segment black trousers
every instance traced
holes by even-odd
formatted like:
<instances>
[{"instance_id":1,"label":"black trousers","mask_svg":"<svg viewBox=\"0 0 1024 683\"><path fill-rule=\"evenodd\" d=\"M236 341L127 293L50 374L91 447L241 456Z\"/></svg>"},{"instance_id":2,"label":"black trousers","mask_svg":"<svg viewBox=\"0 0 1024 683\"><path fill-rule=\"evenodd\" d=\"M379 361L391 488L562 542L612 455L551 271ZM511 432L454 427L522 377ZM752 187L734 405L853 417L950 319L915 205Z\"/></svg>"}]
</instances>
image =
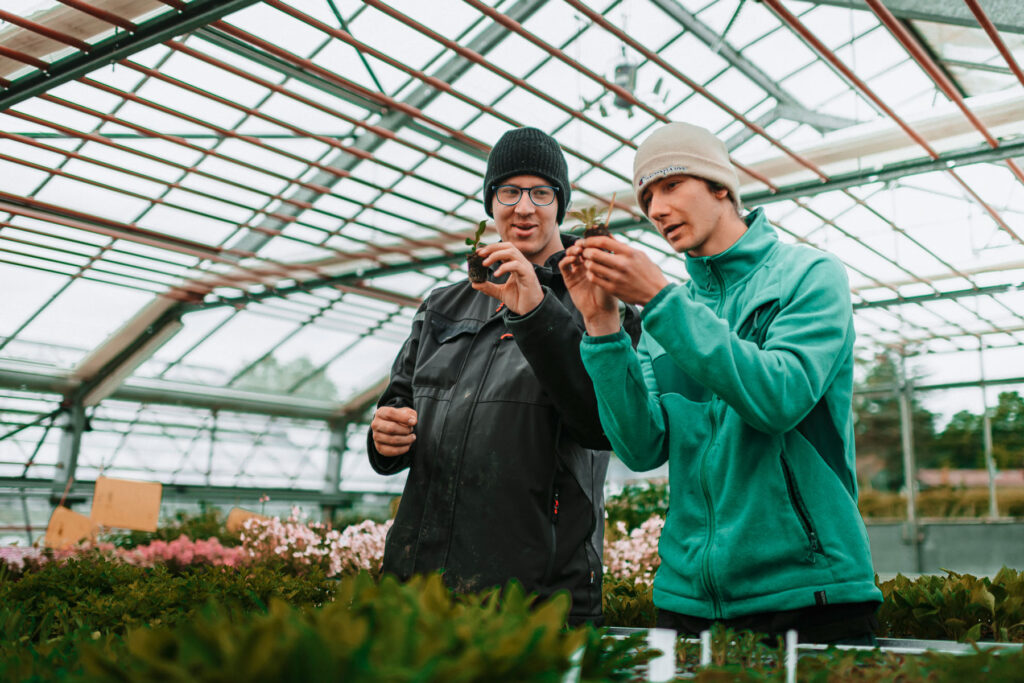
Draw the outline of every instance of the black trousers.
<instances>
[{"instance_id":1,"label":"black trousers","mask_svg":"<svg viewBox=\"0 0 1024 683\"><path fill-rule=\"evenodd\" d=\"M797 630L800 642L825 644L866 645L872 646L877 645L874 634L878 627L876 615L879 602L861 602L815 606L791 610L752 614L718 621L723 625L734 630L747 630L767 635L765 642L774 644L776 636L784 636L789 629ZM657 627L670 628L684 635L695 636L707 629L716 621L682 614L658 608Z\"/></svg>"}]
</instances>

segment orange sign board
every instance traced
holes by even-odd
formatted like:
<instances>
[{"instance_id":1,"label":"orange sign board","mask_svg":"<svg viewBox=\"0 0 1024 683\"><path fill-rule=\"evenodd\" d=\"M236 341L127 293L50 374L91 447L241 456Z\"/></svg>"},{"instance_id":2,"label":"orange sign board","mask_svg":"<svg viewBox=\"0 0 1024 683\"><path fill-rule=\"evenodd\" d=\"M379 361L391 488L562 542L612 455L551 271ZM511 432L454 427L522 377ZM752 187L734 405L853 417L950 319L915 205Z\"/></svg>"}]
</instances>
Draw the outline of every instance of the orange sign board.
<instances>
[{"instance_id":1,"label":"orange sign board","mask_svg":"<svg viewBox=\"0 0 1024 683\"><path fill-rule=\"evenodd\" d=\"M82 540L94 540L98 527L90 518L63 506L57 506L52 514L45 534L44 543L46 547L60 549L68 547Z\"/></svg>"},{"instance_id":2,"label":"orange sign board","mask_svg":"<svg viewBox=\"0 0 1024 683\"><path fill-rule=\"evenodd\" d=\"M93 522L99 525L145 531L156 531L163 486L158 482L147 482L98 477L95 486L90 516Z\"/></svg>"},{"instance_id":3,"label":"orange sign board","mask_svg":"<svg viewBox=\"0 0 1024 683\"><path fill-rule=\"evenodd\" d=\"M246 520L251 518L268 519L266 516L238 507L233 507L229 513L226 522L226 530L232 533L236 533L242 531L242 525Z\"/></svg>"}]
</instances>

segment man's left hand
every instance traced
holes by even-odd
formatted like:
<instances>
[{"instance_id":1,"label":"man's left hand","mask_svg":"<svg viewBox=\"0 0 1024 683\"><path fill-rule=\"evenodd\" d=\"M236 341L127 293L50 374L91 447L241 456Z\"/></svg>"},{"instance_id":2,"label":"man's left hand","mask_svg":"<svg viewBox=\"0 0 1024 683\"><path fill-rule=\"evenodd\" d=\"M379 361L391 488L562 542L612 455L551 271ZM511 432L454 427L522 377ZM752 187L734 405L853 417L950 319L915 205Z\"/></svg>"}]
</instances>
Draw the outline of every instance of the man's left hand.
<instances>
[{"instance_id":1,"label":"man's left hand","mask_svg":"<svg viewBox=\"0 0 1024 683\"><path fill-rule=\"evenodd\" d=\"M470 283L473 288L502 302L513 313L523 315L533 310L542 302L544 295L532 263L515 247L507 243L501 242L479 248L477 252L484 257L484 265L488 267L496 263L501 263L494 272L495 276L509 275L503 285L488 281L480 283Z\"/></svg>"},{"instance_id":2,"label":"man's left hand","mask_svg":"<svg viewBox=\"0 0 1024 683\"><path fill-rule=\"evenodd\" d=\"M599 236L582 239L582 259L587 271L587 278L618 299L630 304L645 305L669 283L660 269L645 253L609 236Z\"/></svg>"}]
</instances>

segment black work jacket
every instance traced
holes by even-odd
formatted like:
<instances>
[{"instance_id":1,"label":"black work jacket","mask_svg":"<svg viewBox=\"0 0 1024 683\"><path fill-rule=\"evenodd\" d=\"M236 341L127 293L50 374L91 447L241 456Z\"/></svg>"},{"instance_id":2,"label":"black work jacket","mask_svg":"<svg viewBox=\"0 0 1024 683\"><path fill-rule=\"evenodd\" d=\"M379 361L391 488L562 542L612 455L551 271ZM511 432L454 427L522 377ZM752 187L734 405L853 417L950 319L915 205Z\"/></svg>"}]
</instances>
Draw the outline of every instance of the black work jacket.
<instances>
[{"instance_id":1,"label":"black work jacket","mask_svg":"<svg viewBox=\"0 0 1024 683\"><path fill-rule=\"evenodd\" d=\"M604 519L603 488L611 448L600 426L594 389L580 359L579 346L584 329L582 317L573 305L556 264L565 254L561 251L535 270L545 295L540 306L521 317L462 282L433 291L416 313L411 333L393 365L390 382L377 406L413 407L417 412L416 440L408 454L385 458L375 450L371 433L368 439L369 462L378 473L390 474L409 469L402 498L386 543L383 570L402 578L443 568L446 583L459 592L475 591L517 579L528 589L546 595L567 588L572 596L571 621L600 619ZM636 344L640 330L636 309L624 308L624 325ZM562 236L565 247L576 238Z\"/></svg>"}]
</instances>

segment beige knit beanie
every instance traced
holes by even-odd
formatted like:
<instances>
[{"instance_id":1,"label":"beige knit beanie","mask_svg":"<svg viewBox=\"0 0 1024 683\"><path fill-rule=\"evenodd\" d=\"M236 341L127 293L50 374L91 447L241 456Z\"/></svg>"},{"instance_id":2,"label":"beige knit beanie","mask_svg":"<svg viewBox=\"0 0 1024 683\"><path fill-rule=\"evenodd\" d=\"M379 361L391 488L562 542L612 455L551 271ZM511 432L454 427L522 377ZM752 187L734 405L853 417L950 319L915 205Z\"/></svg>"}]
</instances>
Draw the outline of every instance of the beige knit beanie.
<instances>
[{"instance_id":1,"label":"beige knit beanie","mask_svg":"<svg viewBox=\"0 0 1024 683\"><path fill-rule=\"evenodd\" d=\"M724 143L705 128L683 122L673 122L664 125L645 139L636 152L633 169L634 188L638 206L647 214L647 206L640 198L645 187L652 182L666 176L682 174L698 177L719 183L730 190L733 196L739 201L739 179Z\"/></svg>"}]
</instances>

